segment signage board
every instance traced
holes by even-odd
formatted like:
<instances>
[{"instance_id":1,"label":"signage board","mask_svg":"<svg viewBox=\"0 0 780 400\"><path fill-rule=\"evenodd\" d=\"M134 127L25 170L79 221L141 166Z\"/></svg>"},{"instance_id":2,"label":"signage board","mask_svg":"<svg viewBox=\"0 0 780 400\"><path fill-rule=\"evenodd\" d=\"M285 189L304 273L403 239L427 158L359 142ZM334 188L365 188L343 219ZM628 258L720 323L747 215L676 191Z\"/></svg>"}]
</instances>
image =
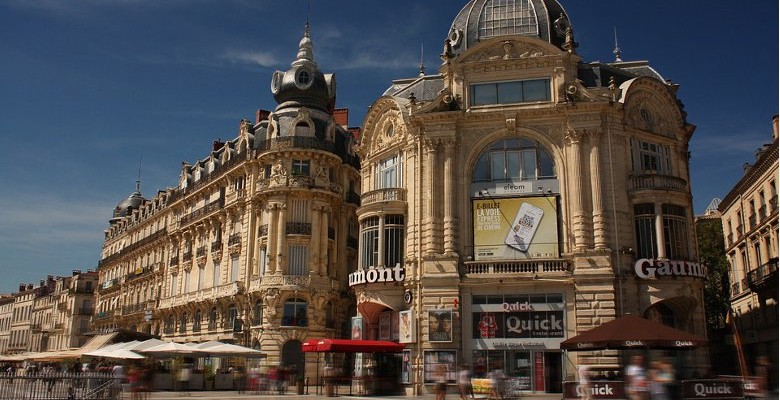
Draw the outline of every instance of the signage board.
<instances>
[{"instance_id":1,"label":"signage board","mask_svg":"<svg viewBox=\"0 0 780 400\"><path fill-rule=\"evenodd\" d=\"M710 379L708 380L694 380L682 381L682 389L683 399L740 399L744 398L744 391L743 382L739 380Z\"/></svg>"},{"instance_id":2,"label":"signage board","mask_svg":"<svg viewBox=\"0 0 780 400\"><path fill-rule=\"evenodd\" d=\"M586 398L585 393L586 390L590 392L590 399L627 399L624 389L624 381L593 381L589 384L589 388L583 388L578 382L568 381L564 383L564 400L580 400Z\"/></svg>"},{"instance_id":3,"label":"signage board","mask_svg":"<svg viewBox=\"0 0 780 400\"><path fill-rule=\"evenodd\" d=\"M475 261L494 260L509 260L543 258L556 258L560 256L559 246L557 198L553 196L533 196L527 197L476 199L473 201L474 257Z\"/></svg>"}]
</instances>

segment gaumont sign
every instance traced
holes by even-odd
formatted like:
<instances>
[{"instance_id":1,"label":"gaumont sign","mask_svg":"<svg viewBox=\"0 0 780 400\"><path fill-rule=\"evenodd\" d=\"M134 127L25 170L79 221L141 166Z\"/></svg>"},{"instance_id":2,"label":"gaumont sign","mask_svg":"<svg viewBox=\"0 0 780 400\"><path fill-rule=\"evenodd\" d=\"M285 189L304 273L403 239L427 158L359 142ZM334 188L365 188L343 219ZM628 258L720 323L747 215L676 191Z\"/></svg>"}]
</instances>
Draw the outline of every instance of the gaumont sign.
<instances>
[{"instance_id":1,"label":"gaumont sign","mask_svg":"<svg viewBox=\"0 0 780 400\"><path fill-rule=\"evenodd\" d=\"M701 278L705 278L707 273L706 266L696 263L684 261L666 260L656 260L643 258L636 261L634 268L636 275L642 279L655 279L673 276L688 276Z\"/></svg>"},{"instance_id":2,"label":"gaumont sign","mask_svg":"<svg viewBox=\"0 0 780 400\"><path fill-rule=\"evenodd\" d=\"M590 398L595 399L625 399L627 398L624 391L624 381L594 381L589 386L589 388L584 387L575 382L564 382L564 400L576 399L579 400L585 398L586 391L590 393Z\"/></svg>"},{"instance_id":3,"label":"gaumont sign","mask_svg":"<svg viewBox=\"0 0 780 400\"><path fill-rule=\"evenodd\" d=\"M683 399L721 399L744 398L743 382L740 380L691 380L682 382Z\"/></svg>"},{"instance_id":4,"label":"gaumont sign","mask_svg":"<svg viewBox=\"0 0 780 400\"><path fill-rule=\"evenodd\" d=\"M372 283L401 282L405 279L405 269L398 263L395 267L389 268L384 267L380 268L375 268L361 269L355 272L349 274L349 286L352 286L360 284Z\"/></svg>"}]
</instances>

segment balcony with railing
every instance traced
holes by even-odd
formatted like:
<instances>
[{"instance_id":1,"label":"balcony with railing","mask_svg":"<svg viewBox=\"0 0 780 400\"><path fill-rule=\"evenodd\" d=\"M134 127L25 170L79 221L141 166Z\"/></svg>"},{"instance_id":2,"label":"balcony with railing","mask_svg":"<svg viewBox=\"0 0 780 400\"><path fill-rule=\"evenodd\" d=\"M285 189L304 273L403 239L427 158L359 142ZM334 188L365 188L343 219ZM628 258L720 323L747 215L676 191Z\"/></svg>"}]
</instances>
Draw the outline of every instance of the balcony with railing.
<instances>
[{"instance_id":1,"label":"balcony with railing","mask_svg":"<svg viewBox=\"0 0 780 400\"><path fill-rule=\"evenodd\" d=\"M201 246L196 249L196 257L200 258L201 257L205 257L206 255L206 246Z\"/></svg>"},{"instance_id":2,"label":"balcony with railing","mask_svg":"<svg viewBox=\"0 0 780 400\"><path fill-rule=\"evenodd\" d=\"M367 206L376 203L385 203L398 202L406 204L406 188L384 188L382 189L373 190L365 193L361 196L361 206Z\"/></svg>"},{"instance_id":3,"label":"balcony with railing","mask_svg":"<svg viewBox=\"0 0 780 400\"><path fill-rule=\"evenodd\" d=\"M361 197L359 194L350 191L350 192L346 193L346 202L358 206L362 205L361 204Z\"/></svg>"},{"instance_id":4,"label":"balcony with railing","mask_svg":"<svg viewBox=\"0 0 780 400\"><path fill-rule=\"evenodd\" d=\"M311 223L291 222L286 222L286 234L291 235L311 235Z\"/></svg>"},{"instance_id":5,"label":"balcony with railing","mask_svg":"<svg viewBox=\"0 0 780 400\"><path fill-rule=\"evenodd\" d=\"M656 174L643 174L641 175L634 175L629 178L629 192L645 190L662 190L682 192L687 192L687 180L675 176Z\"/></svg>"},{"instance_id":6,"label":"balcony with railing","mask_svg":"<svg viewBox=\"0 0 780 400\"><path fill-rule=\"evenodd\" d=\"M261 237L269 236L268 235L268 224L264 224L260 226L259 229L258 235Z\"/></svg>"},{"instance_id":7,"label":"balcony with railing","mask_svg":"<svg viewBox=\"0 0 780 400\"><path fill-rule=\"evenodd\" d=\"M162 228L146 237L121 249L119 253L113 254L101 260L98 264L99 267L108 264L116 259L121 255L129 253L146 245L154 242L165 237L166 233L166 228Z\"/></svg>"},{"instance_id":8,"label":"balcony with railing","mask_svg":"<svg viewBox=\"0 0 780 400\"><path fill-rule=\"evenodd\" d=\"M224 198L220 198L212 202L197 210L193 211L180 219L180 228L190 224L198 221L213 213L218 211L224 207Z\"/></svg>"},{"instance_id":9,"label":"balcony with railing","mask_svg":"<svg viewBox=\"0 0 780 400\"><path fill-rule=\"evenodd\" d=\"M190 251L183 253L183 262L188 262L192 260L193 253Z\"/></svg>"},{"instance_id":10,"label":"balcony with railing","mask_svg":"<svg viewBox=\"0 0 780 400\"><path fill-rule=\"evenodd\" d=\"M234 282L210 288L203 289L196 291L160 299L159 304L159 308L168 308L186 305L194 302L209 301L231 296L238 294L243 293L244 289L243 282Z\"/></svg>"},{"instance_id":11,"label":"balcony with railing","mask_svg":"<svg viewBox=\"0 0 780 400\"><path fill-rule=\"evenodd\" d=\"M775 258L751 271L749 271L746 278L748 287L755 292L762 292L768 289L777 288L778 286L778 258Z\"/></svg>"},{"instance_id":12,"label":"balcony with railing","mask_svg":"<svg viewBox=\"0 0 780 400\"><path fill-rule=\"evenodd\" d=\"M96 313L93 317L95 320L99 320L111 318L115 315L114 314L115 310L107 310L109 311L104 311Z\"/></svg>"},{"instance_id":13,"label":"balcony with railing","mask_svg":"<svg viewBox=\"0 0 780 400\"><path fill-rule=\"evenodd\" d=\"M237 245L241 243L241 234L239 233L234 233L236 234L231 234L228 239L228 246L230 246Z\"/></svg>"},{"instance_id":14,"label":"balcony with railing","mask_svg":"<svg viewBox=\"0 0 780 400\"><path fill-rule=\"evenodd\" d=\"M94 308L90 307L81 307L77 309L76 308L75 314L78 315L92 315L94 311Z\"/></svg>"},{"instance_id":15,"label":"balcony with railing","mask_svg":"<svg viewBox=\"0 0 780 400\"><path fill-rule=\"evenodd\" d=\"M323 151L331 153L341 158L343 162L352 166L357 169L361 168L359 158L346 152L346 148L336 148L333 142L322 140L315 137L287 136L285 137L280 137L264 140L257 143L257 151L259 155L271 152L287 151L298 149L306 149Z\"/></svg>"},{"instance_id":16,"label":"balcony with railing","mask_svg":"<svg viewBox=\"0 0 780 400\"><path fill-rule=\"evenodd\" d=\"M511 275L521 277L533 278L554 277L562 278L568 276L572 266L568 260L558 259L534 259L532 260L502 261L476 261L466 262L464 266L466 276L471 277L489 277L497 275Z\"/></svg>"}]
</instances>

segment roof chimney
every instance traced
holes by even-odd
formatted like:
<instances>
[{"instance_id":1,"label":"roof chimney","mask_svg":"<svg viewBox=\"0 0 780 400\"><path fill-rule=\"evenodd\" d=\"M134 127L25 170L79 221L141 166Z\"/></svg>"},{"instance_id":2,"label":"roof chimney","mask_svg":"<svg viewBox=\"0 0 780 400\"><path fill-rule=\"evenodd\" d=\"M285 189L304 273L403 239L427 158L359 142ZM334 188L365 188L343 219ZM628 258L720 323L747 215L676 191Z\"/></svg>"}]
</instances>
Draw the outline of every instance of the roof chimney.
<instances>
[{"instance_id":1,"label":"roof chimney","mask_svg":"<svg viewBox=\"0 0 780 400\"><path fill-rule=\"evenodd\" d=\"M26 290L26 284L22 283L20 283L19 286L19 292L22 292Z\"/></svg>"},{"instance_id":2,"label":"roof chimney","mask_svg":"<svg viewBox=\"0 0 780 400\"><path fill-rule=\"evenodd\" d=\"M348 126L348 120L349 112L348 108L335 108L333 114L335 122L335 123L345 128Z\"/></svg>"},{"instance_id":3,"label":"roof chimney","mask_svg":"<svg viewBox=\"0 0 780 400\"><path fill-rule=\"evenodd\" d=\"M778 115L775 115L774 114L772 123L773 127L773 140L778 140Z\"/></svg>"},{"instance_id":4,"label":"roof chimney","mask_svg":"<svg viewBox=\"0 0 780 400\"><path fill-rule=\"evenodd\" d=\"M224 142L223 142L220 140L215 140L213 143L213 147L212 151L216 151L215 152L219 150L224 146Z\"/></svg>"},{"instance_id":5,"label":"roof chimney","mask_svg":"<svg viewBox=\"0 0 780 400\"><path fill-rule=\"evenodd\" d=\"M269 115L270 115L270 111L259 109L256 113L256 123L258 123L264 120L268 119Z\"/></svg>"}]
</instances>

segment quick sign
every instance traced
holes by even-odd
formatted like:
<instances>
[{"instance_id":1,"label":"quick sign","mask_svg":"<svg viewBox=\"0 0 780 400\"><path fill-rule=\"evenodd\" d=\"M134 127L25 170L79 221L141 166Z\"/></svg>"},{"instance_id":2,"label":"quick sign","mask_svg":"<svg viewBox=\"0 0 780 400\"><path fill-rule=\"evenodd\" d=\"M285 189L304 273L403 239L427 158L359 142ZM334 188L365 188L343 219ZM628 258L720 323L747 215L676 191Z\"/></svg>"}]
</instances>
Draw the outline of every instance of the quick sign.
<instances>
[{"instance_id":1,"label":"quick sign","mask_svg":"<svg viewBox=\"0 0 780 400\"><path fill-rule=\"evenodd\" d=\"M349 274L349 286L361 284L383 282L402 282L405 278L405 269L401 267L399 262L395 267L389 268L384 267L382 268L374 268L362 269Z\"/></svg>"},{"instance_id":2,"label":"quick sign","mask_svg":"<svg viewBox=\"0 0 780 400\"><path fill-rule=\"evenodd\" d=\"M587 388L580 385L576 382L564 382L564 400L576 399L579 400L586 398L586 391L589 392L592 399L625 399L627 398L624 391L624 381L594 381L589 386L591 387Z\"/></svg>"},{"instance_id":3,"label":"quick sign","mask_svg":"<svg viewBox=\"0 0 780 400\"><path fill-rule=\"evenodd\" d=\"M666 260L653 260L644 258L636 261L634 268L636 275L642 279L657 279L661 277L672 276L689 276L701 278L705 278L707 273L706 266L696 263L684 261Z\"/></svg>"},{"instance_id":4,"label":"quick sign","mask_svg":"<svg viewBox=\"0 0 780 400\"><path fill-rule=\"evenodd\" d=\"M474 339L492 339L563 338L565 333L564 316L563 311L529 311L527 312L485 312L473 313L474 327L473 326Z\"/></svg>"},{"instance_id":5,"label":"quick sign","mask_svg":"<svg viewBox=\"0 0 780 400\"><path fill-rule=\"evenodd\" d=\"M739 380L691 380L682 382L683 399L719 399L744 398L743 382Z\"/></svg>"}]
</instances>

